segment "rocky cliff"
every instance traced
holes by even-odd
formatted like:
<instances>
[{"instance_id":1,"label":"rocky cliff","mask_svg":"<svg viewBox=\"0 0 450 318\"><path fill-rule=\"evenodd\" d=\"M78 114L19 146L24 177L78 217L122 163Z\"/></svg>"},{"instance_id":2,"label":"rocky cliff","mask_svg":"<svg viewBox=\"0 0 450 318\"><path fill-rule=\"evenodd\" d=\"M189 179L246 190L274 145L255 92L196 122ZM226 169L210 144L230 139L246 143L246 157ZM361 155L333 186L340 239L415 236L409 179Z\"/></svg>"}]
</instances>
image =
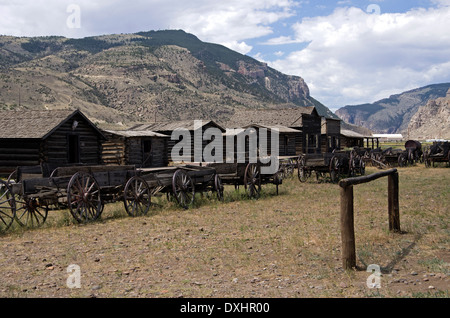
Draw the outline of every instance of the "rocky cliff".
<instances>
[{"instance_id":1,"label":"rocky cliff","mask_svg":"<svg viewBox=\"0 0 450 318\"><path fill-rule=\"evenodd\" d=\"M378 133L398 133L407 134L408 126L413 116L418 110L420 106L426 105L429 100L433 100L445 96L450 87L450 83L444 83L442 84L437 84L415 89L399 94L393 95L388 98L369 104L346 106L338 110L336 114L347 123L362 126Z\"/></svg>"},{"instance_id":2,"label":"rocky cliff","mask_svg":"<svg viewBox=\"0 0 450 318\"><path fill-rule=\"evenodd\" d=\"M412 118L408 126L408 134L411 139L417 139L421 140L426 139L445 139L450 140L450 88L445 97L440 98L428 101L425 105L420 107L416 113Z\"/></svg>"}]
</instances>

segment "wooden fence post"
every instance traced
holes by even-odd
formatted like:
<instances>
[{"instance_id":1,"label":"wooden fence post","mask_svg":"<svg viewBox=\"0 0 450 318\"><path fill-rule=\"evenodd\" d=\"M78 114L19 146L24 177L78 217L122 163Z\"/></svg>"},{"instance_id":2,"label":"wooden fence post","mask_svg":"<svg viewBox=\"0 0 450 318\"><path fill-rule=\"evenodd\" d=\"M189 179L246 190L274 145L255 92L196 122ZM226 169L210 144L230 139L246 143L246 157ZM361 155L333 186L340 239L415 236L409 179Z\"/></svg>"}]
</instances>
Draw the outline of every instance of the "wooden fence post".
<instances>
[{"instance_id":1,"label":"wooden fence post","mask_svg":"<svg viewBox=\"0 0 450 318\"><path fill-rule=\"evenodd\" d=\"M341 229L342 251L343 265L344 269L355 268L356 266L355 236L354 231L354 220L353 197L353 186L351 185L349 186L341 187Z\"/></svg>"},{"instance_id":2,"label":"wooden fence post","mask_svg":"<svg viewBox=\"0 0 450 318\"><path fill-rule=\"evenodd\" d=\"M388 176L388 202L389 224L389 230L395 232L400 232L400 227L399 204L399 179L398 172L394 172Z\"/></svg>"},{"instance_id":3,"label":"wooden fence post","mask_svg":"<svg viewBox=\"0 0 450 318\"><path fill-rule=\"evenodd\" d=\"M396 168L390 170L381 172L370 175L340 180L339 185L341 189L341 229L342 251L343 265L344 269L356 268L356 253L354 227L353 186L355 185L372 181L382 177L388 176L388 203L389 225L389 230L395 232L400 232L399 199L399 176Z\"/></svg>"}]
</instances>

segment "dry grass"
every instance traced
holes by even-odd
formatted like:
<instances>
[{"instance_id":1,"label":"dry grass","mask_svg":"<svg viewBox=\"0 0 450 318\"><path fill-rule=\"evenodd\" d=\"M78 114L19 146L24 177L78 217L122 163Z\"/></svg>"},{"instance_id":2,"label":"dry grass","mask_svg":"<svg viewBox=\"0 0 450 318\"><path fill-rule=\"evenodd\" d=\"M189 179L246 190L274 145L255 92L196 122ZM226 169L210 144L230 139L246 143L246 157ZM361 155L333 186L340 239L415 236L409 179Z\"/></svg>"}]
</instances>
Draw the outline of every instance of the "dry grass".
<instances>
[{"instance_id":1,"label":"dry grass","mask_svg":"<svg viewBox=\"0 0 450 318\"><path fill-rule=\"evenodd\" d=\"M101 221L86 225L76 225L66 211L51 212L47 224L41 229L17 229L1 237L0 278L0 296L9 297L223 297L415 297L448 296L449 252L449 220L450 168L425 169L421 166L400 169L400 216L403 235L388 232L387 199L387 179L381 179L355 187L355 227L358 270L346 271L342 269L339 214L339 186L311 179L303 184L296 179L285 180L277 197L273 185L263 186L263 195L258 201L246 199L243 190L235 192L234 187L226 187L225 202L218 202L215 198L199 197L195 207L189 210L182 210L162 197L154 200L158 205L148 216L128 218L121 203L107 205ZM67 277L66 267L71 264L79 264L82 272L82 289L68 289L65 285ZM382 267L381 288L374 290L367 287L366 280L370 274L363 269L370 264L378 264ZM377 172L376 168L368 167L367 174Z\"/></svg>"}]
</instances>

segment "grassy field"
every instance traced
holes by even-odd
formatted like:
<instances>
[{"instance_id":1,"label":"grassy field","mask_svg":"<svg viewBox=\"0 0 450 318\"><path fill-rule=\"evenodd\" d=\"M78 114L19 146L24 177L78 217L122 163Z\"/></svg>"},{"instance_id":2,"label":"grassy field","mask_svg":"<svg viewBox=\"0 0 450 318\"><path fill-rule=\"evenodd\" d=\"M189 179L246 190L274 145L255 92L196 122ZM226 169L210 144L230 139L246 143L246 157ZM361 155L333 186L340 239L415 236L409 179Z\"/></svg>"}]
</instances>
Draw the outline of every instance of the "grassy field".
<instances>
[{"instance_id":1,"label":"grassy field","mask_svg":"<svg viewBox=\"0 0 450 318\"><path fill-rule=\"evenodd\" d=\"M263 186L263 194L259 200L248 200L243 190L236 192L233 187L226 187L225 202L219 202L214 197L198 196L195 206L188 210L182 210L162 197L153 199L155 206L147 216L128 218L121 203L107 205L100 221L85 225L76 225L67 211L51 211L45 225L38 229L24 229L16 227L0 237L0 297L201 297L237 297L241 298L256 297L302 298L319 297L448 297L450 262L449 226L450 196L450 169L445 167L427 169L422 165L399 169L401 233L390 233L388 229L387 198L387 178L382 178L370 183L355 186L355 228L358 270L346 270L342 269L340 226L340 205L339 186L313 177L305 183L300 183L297 178L284 180L278 196L273 185ZM81 272L81 288L71 289L66 286L67 267L72 264L80 265ZM369 288L367 281L371 274L365 270L371 263L381 267L380 288ZM378 168L366 167L366 174L377 172Z\"/></svg>"}]
</instances>

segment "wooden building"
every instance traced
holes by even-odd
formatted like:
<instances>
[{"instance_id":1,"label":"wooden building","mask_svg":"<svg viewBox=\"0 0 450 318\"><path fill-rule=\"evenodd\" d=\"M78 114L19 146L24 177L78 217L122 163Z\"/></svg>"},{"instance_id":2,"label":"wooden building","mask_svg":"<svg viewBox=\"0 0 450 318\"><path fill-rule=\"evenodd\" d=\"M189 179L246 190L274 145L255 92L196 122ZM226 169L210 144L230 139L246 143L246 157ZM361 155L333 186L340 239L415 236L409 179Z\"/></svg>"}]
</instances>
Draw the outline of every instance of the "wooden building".
<instances>
[{"instance_id":1,"label":"wooden building","mask_svg":"<svg viewBox=\"0 0 450 318\"><path fill-rule=\"evenodd\" d=\"M341 130L341 144L343 148L348 148L359 147L364 148L364 142L365 136L357 132L349 130L343 130L345 129Z\"/></svg>"},{"instance_id":2,"label":"wooden building","mask_svg":"<svg viewBox=\"0 0 450 318\"><path fill-rule=\"evenodd\" d=\"M339 150L341 146L341 119L335 119L322 117L321 140L321 149L322 153L329 153L333 152L333 150L337 149Z\"/></svg>"},{"instance_id":3,"label":"wooden building","mask_svg":"<svg viewBox=\"0 0 450 318\"><path fill-rule=\"evenodd\" d=\"M0 111L0 172L4 174L15 170L16 166L37 166L45 163L53 167L76 164L98 165L101 161L101 143L105 138L101 131L79 110L48 110L44 111Z\"/></svg>"},{"instance_id":4,"label":"wooden building","mask_svg":"<svg viewBox=\"0 0 450 318\"><path fill-rule=\"evenodd\" d=\"M168 155L167 148L169 136L151 131L119 131L105 130L104 134L106 138L102 146L102 163L106 165L134 165L140 168L163 167L168 165Z\"/></svg>"},{"instance_id":5,"label":"wooden building","mask_svg":"<svg viewBox=\"0 0 450 318\"><path fill-rule=\"evenodd\" d=\"M301 135L301 131L296 129L291 128L279 125L252 124L246 127L242 127L245 129L250 128L254 128L256 133L258 137L258 148L261 149L261 143L263 143L267 150L267 155L272 155L271 151L272 147L271 143L273 131L277 131L278 135L278 156L296 156L296 137ZM266 140L260 138L260 129L264 129L267 131Z\"/></svg>"},{"instance_id":6,"label":"wooden building","mask_svg":"<svg viewBox=\"0 0 450 318\"><path fill-rule=\"evenodd\" d=\"M153 131L168 136L167 147L168 161L171 162L177 161L172 158L172 148L176 145L183 139L180 135L178 139L171 139L179 130L188 131L191 139L191 150L190 148L191 155L189 160L184 160L187 162L195 162L195 154L194 141L196 135L202 136L202 144L201 150L203 155L205 147L213 141L207 138L203 138L207 129L214 128L219 132L224 133L225 129L214 121L208 120L186 120L182 121L160 122L141 124L135 126L130 129L130 131Z\"/></svg>"},{"instance_id":7,"label":"wooden building","mask_svg":"<svg viewBox=\"0 0 450 318\"><path fill-rule=\"evenodd\" d=\"M321 122L322 118L314 107L293 107L291 108L267 109L243 110L237 112L223 125L229 128L245 127L254 124L263 125L271 127L286 127L295 130L295 155L307 153L321 153ZM289 137L286 142L288 142Z\"/></svg>"}]
</instances>

